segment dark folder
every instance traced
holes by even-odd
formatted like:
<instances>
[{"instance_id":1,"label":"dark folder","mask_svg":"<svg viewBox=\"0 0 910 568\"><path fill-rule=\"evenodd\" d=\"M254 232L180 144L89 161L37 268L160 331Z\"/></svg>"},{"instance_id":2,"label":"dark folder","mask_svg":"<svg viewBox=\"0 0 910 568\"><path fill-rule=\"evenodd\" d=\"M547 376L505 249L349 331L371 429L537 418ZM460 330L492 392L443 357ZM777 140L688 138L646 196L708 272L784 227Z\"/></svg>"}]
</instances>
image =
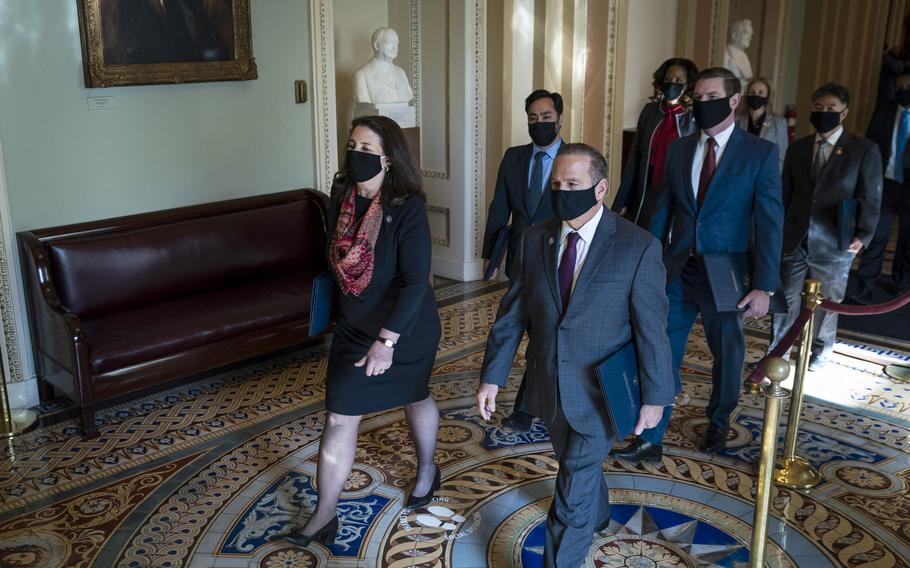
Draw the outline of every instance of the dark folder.
<instances>
[{"instance_id":1,"label":"dark folder","mask_svg":"<svg viewBox=\"0 0 910 568\"><path fill-rule=\"evenodd\" d=\"M715 304L717 312L746 311L737 306L751 289L751 275L749 253L706 253L703 257L705 269ZM783 294L779 290L770 298L769 313L787 313L786 302Z\"/></svg>"},{"instance_id":2,"label":"dark folder","mask_svg":"<svg viewBox=\"0 0 910 568\"><path fill-rule=\"evenodd\" d=\"M484 280L490 280L494 271L499 267L502 262L503 257L508 244L511 227L505 225L498 233L489 260L488 266L483 276Z\"/></svg>"},{"instance_id":3,"label":"dark folder","mask_svg":"<svg viewBox=\"0 0 910 568\"><path fill-rule=\"evenodd\" d=\"M315 278L312 286L309 319L309 337L315 337L325 331L334 323L338 289L332 271L328 270Z\"/></svg>"},{"instance_id":4,"label":"dark folder","mask_svg":"<svg viewBox=\"0 0 910 568\"><path fill-rule=\"evenodd\" d=\"M611 426L618 440L622 440L635 430L641 405L641 397L637 355L634 343L630 341L611 355L595 369L606 406Z\"/></svg>"},{"instance_id":5,"label":"dark folder","mask_svg":"<svg viewBox=\"0 0 910 568\"><path fill-rule=\"evenodd\" d=\"M838 211L838 246L840 251L846 251L853 240L856 233L856 222L858 207L858 200L850 198L845 200L840 203Z\"/></svg>"}]
</instances>

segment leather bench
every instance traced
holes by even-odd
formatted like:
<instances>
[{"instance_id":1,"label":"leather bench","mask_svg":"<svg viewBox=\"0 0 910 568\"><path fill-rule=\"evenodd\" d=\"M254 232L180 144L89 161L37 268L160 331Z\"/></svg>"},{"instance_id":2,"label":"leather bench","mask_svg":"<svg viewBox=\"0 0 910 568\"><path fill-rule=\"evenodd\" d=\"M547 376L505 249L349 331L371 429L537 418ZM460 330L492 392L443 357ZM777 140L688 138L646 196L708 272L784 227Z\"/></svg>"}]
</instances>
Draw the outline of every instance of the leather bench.
<instances>
[{"instance_id":1,"label":"leather bench","mask_svg":"<svg viewBox=\"0 0 910 568\"><path fill-rule=\"evenodd\" d=\"M42 402L62 391L80 406L82 430L86 437L98 436L93 413L97 404L163 383L308 341L309 298L313 279L326 270L326 197L312 190L298 190L66 226L20 232L18 236L28 306L31 340Z\"/></svg>"}]
</instances>

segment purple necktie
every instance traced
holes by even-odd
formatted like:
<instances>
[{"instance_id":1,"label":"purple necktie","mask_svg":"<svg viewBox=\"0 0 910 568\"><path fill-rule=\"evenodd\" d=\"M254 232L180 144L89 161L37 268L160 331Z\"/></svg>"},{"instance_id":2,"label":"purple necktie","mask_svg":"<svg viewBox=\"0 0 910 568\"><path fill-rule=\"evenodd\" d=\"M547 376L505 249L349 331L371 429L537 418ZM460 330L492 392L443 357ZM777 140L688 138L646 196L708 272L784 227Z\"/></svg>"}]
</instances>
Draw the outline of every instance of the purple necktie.
<instances>
[{"instance_id":1,"label":"purple necktie","mask_svg":"<svg viewBox=\"0 0 910 568\"><path fill-rule=\"evenodd\" d=\"M563 310L564 313L569 303L575 272L577 254L576 245L581 236L576 232L572 232L567 235L567 245L562 255L558 272L559 284Z\"/></svg>"}]
</instances>

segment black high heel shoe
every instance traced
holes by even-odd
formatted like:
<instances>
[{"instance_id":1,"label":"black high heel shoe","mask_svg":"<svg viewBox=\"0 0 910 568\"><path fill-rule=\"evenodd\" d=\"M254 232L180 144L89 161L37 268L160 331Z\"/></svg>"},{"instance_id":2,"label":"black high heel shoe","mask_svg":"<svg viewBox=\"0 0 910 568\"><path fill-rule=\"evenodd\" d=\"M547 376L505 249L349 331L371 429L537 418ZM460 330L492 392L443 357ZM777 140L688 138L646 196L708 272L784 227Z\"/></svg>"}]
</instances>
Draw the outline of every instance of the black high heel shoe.
<instances>
[{"instance_id":1,"label":"black high heel shoe","mask_svg":"<svg viewBox=\"0 0 910 568\"><path fill-rule=\"evenodd\" d=\"M417 508L425 506L431 502L436 491L440 488L441 482L441 471L437 465L434 480L430 489L425 495L417 497L413 493L409 495L406 504L406 508L411 509Z\"/></svg>"},{"instance_id":2,"label":"black high heel shoe","mask_svg":"<svg viewBox=\"0 0 910 568\"><path fill-rule=\"evenodd\" d=\"M338 517L336 516L315 533L311 535L306 535L302 533L302 528L293 531L284 536L285 540L295 545L306 548L314 541L325 546L329 546L334 544L339 527Z\"/></svg>"}]
</instances>

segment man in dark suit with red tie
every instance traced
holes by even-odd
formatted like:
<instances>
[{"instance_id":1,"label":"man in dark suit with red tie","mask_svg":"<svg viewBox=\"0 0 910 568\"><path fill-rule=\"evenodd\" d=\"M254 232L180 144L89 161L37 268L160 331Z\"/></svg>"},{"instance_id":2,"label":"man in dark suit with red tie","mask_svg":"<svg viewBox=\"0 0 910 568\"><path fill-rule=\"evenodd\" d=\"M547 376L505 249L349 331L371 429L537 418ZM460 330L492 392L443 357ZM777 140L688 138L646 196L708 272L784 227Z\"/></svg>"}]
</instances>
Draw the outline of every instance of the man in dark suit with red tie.
<instances>
[{"instance_id":1,"label":"man in dark suit with red tie","mask_svg":"<svg viewBox=\"0 0 910 568\"><path fill-rule=\"evenodd\" d=\"M701 72L694 91L694 117L701 131L676 141L669 147L664 177L666 201L653 217L650 231L665 243L664 260L667 269L669 306L667 330L673 354L677 392L682 388L679 372L690 331L699 313L713 358L712 391L706 410L708 425L698 449L711 453L725 447L731 416L739 401L745 350L743 317L760 318L767 313L771 297L778 286L784 213L781 198L778 147L735 126L735 111L741 101L741 82L726 68L710 68ZM613 454L632 461L661 459L662 439L672 411L667 407L657 428L647 430L626 448ZM725 265L746 267L744 274L717 274L707 268ZM732 306L718 305L718 300L732 296L740 300Z\"/></svg>"},{"instance_id":2,"label":"man in dark suit with red tie","mask_svg":"<svg viewBox=\"0 0 910 568\"><path fill-rule=\"evenodd\" d=\"M507 148L500 165L493 199L488 211L482 254L486 273L500 231L509 225L511 219L505 267L505 275L511 279L514 259L522 233L530 227L544 222L554 217L550 202L549 178L555 158L562 142L559 135L563 110L563 100L560 94L540 89L531 93L525 101L529 133L533 143ZM521 410L525 386L523 380L515 401L513 413L502 421L504 425L517 430L528 431L532 425L532 417ZM492 278L496 277L495 267Z\"/></svg>"}]
</instances>

